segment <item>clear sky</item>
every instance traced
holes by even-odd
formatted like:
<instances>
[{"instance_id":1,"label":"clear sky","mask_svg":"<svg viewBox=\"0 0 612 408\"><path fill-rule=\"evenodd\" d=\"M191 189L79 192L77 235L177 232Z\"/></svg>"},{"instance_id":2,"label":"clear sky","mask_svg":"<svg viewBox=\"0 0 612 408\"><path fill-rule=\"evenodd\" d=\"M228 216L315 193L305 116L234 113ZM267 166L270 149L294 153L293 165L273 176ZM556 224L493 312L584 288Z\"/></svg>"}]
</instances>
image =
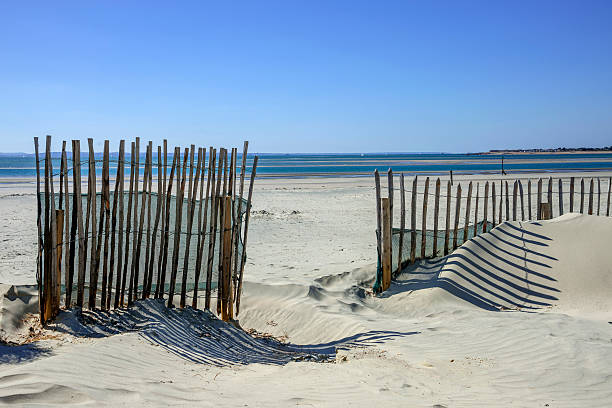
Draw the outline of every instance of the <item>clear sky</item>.
<instances>
[{"instance_id":1,"label":"clear sky","mask_svg":"<svg viewBox=\"0 0 612 408\"><path fill-rule=\"evenodd\" d=\"M188 144L238 146L247 138L255 152L286 152L479 151L500 148L612 145L612 1L312 1L281 1L153 2L118 1L30 2L6 1L0 2L0 152L33 151L32 137L52 134L56 140L95 137L97 147L105 137L117 146L119 138L168 139L171 144Z\"/></svg>"}]
</instances>

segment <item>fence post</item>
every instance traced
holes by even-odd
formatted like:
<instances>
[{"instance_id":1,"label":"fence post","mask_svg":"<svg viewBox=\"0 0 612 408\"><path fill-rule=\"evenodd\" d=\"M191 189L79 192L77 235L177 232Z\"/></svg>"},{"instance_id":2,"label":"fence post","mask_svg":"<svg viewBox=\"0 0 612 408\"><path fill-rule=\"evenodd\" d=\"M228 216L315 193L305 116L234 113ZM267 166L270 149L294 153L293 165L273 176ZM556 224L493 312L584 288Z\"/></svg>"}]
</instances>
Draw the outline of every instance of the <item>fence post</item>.
<instances>
[{"instance_id":1,"label":"fence post","mask_svg":"<svg viewBox=\"0 0 612 408\"><path fill-rule=\"evenodd\" d=\"M453 250L457 248L457 243L458 227L460 214L461 200L461 187L460 182L457 187L456 194L457 194L456 198L455 213L454 225L453 242Z\"/></svg>"},{"instance_id":2,"label":"fence post","mask_svg":"<svg viewBox=\"0 0 612 408\"><path fill-rule=\"evenodd\" d=\"M434 214L434 219L433 248L432 252L433 257L437 257L438 226L439 210L440 188L440 178L437 178L435 186L435 191Z\"/></svg>"},{"instance_id":3,"label":"fence post","mask_svg":"<svg viewBox=\"0 0 612 408\"><path fill-rule=\"evenodd\" d=\"M518 182L519 181L515 180L513 186L513 197L512 220L515 221L517 220L517 200L518 186Z\"/></svg>"},{"instance_id":4,"label":"fence post","mask_svg":"<svg viewBox=\"0 0 612 408\"><path fill-rule=\"evenodd\" d=\"M593 198L594 182L592 177L590 181L589 200L588 213L589 215L593 215Z\"/></svg>"},{"instance_id":5,"label":"fence post","mask_svg":"<svg viewBox=\"0 0 612 408\"><path fill-rule=\"evenodd\" d=\"M405 218L405 202L404 179L404 175L405 174L401 173L400 178L400 228L399 239L398 258L398 262L397 273L400 273L402 269L403 244L404 240Z\"/></svg>"},{"instance_id":6,"label":"fence post","mask_svg":"<svg viewBox=\"0 0 612 408\"><path fill-rule=\"evenodd\" d=\"M382 290L383 292L389 288L391 280L391 255L392 257L391 248L391 223L390 202L390 198L382 198L382 218L383 240L382 265L383 269Z\"/></svg>"},{"instance_id":7,"label":"fence post","mask_svg":"<svg viewBox=\"0 0 612 408\"><path fill-rule=\"evenodd\" d=\"M528 180L528 194L527 192L528 200L528 220L531 221L533 220L532 215L532 201L531 197L532 193L531 184L531 180Z\"/></svg>"},{"instance_id":8,"label":"fence post","mask_svg":"<svg viewBox=\"0 0 612 408\"><path fill-rule=\"evenodd\" d=\"M482 231L483 233L487 232L488 220L488 201L489 187L489 183L487 180L485 183L484 209L483 222L483 226Z\"/></svg>"},{"instance_id":9,"label":"fence post","mask_svg":"<svg viewBox=\"0 0 612 408\"><path fill-rule=\"evenodd\" d=\"M446 218L445 227L444 250L445 257L449 252L449 242L450 226L451 192L451 185L452 185L450 180L447 181L446 198Z\"/></svg>"},{"instance_id":10,"label":"fence post","mask_svg":"<svg viewBox=\"0 0 612 408\"><path fill-rule=\"evenodd\" d=\"M470 212L471 201L472 189L472 181L470 181L468 188L467 201L466 205L465 218L465 223L463 231L463 240L462 244L466 242L468 239L469 220Z\"/></svg>"},{"instance_id":11,"label":"fence post","mask_svg":"<svg viewBox=\"0 0 612 408\"><path fill-rule=\"evenodd\" d=\"M564 212L563 199L562 180L560 177L558 182L559 198L559 215L562 216Z\"/></svg>"},{"instance_id":12,"label":"fence post","mask_svg":"<svg viewBox=\"0 0 612 408\"><path fill-rule=\"evenodd\" d=\"M429 185L429 177L427 177L425 183L425 184L422 213L422 224L421 229L422 233L421 242L421 259L425 259L426 244L427 236L427 231L426 227L427 221L427 212Z\"/></svg>"},{"instance_id":13,"label":"fence post","mask_svg":"<svg viewBox=\"0 0 612 408\"><path fill-rule=\"evenodd\" d=\"M541 208L542 200L542 181L541 177L538 181L537 202L537 220L541 220L542 219L542 215L541 211L542 207Z\"/></svg>"},{"instance_id":14,"label":"fence post","mask_svg":"<svg viewBox=\"0 0 612 408\"><path fill-rule=\"evenodd\" d=\"M416 218L417 184L417 176L415 176L413 182L412 190L411 211L411 249L410 262L413 263L415 262L416 252Z\"/></svg>"},{"instance_id":15,"label":"fence post","mask_svg":"<svg viewBox=\"0 0 612 408\"><path fill-rule=\"evenodd\" d=\"M476 237L478 234L478 220L479 200L479 184L478 182L476 186L475 205L474 224L474 228L473 237Z\"/></svg>"},{"instance_id":16,"label":"fence post","mask_svg":"<svg viewBox=\"0 0 612 408\"><path fill-rule=\"evenodd\" d=\"M570 212L574 212L574 177L571 177L570 182L570 194L569 198L570 206Z\"/></svg>"},{"instance_id":17,"label":"fence post","mask_svg":"<svg viewBox=\"0 0 612 408\"><path fill-rule=\"evenodd\" d=\"M580 213L583 214L584 214L584 180L582 177L581 181L581 185L580 200Z\"/></svg>"}]
</instances>

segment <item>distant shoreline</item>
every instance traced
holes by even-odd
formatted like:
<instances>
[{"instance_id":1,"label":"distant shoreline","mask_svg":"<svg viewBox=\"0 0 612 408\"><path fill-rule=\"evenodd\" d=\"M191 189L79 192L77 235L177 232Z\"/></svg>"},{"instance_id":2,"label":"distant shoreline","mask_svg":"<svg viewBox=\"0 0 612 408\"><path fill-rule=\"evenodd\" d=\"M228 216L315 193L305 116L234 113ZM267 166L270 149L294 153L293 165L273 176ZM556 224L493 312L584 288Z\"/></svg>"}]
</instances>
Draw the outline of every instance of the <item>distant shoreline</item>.
<instances>
[{"instance_id":1,"label":"distant shoreline","mask_svg":"<svg viewBox=\"0 0 612 408\"><path fill-rule=\"evenodd\" d=\"M539 149L527 149L505 150L491 150L487 152L467 153L469 155L521 155L554 154L582 154L586 153L593 154L607 154L612 153L612 147L606 147L604 148L575 148Z\"/></svg>"}]
</instances>

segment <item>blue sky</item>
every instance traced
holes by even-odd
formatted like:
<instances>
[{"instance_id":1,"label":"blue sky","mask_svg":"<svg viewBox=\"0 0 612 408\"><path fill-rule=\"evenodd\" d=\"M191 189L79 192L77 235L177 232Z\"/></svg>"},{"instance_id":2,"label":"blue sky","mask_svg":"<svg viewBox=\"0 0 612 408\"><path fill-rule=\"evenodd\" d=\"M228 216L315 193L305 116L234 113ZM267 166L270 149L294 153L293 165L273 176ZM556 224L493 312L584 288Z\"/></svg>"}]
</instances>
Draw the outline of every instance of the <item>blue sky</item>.
<instances>
[{"instance_id":1,"label":"blue sky","mask_svg":"<svg viewBox=\"0 0 612 408\"><path fill-rule=\"evenodd\" d=\"M106 137L116 146L120 138L167 139L172 146L189 144L239 146L244 139L250 140L252 152L280 152L479 151L500 148L612 145L612 1L352 1L104 2L4 2L0 3L0 151L32 151L32 137L52 134L56 140L95 137L98 147Z\"/></svg>"}]
</instances>

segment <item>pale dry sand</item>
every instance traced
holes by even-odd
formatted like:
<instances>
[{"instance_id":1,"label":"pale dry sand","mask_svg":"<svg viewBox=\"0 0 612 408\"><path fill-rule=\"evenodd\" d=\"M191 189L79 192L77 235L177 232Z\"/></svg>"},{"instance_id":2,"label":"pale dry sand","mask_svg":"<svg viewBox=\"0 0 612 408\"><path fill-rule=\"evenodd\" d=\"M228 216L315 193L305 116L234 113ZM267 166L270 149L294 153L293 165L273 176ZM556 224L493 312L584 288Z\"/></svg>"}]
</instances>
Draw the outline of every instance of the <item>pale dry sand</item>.
<instances>
[{"instance_id":1,"label":"pale dry sand","mask_svg":"<svg viewBox=\"0 0 612 408\"><path fill-rule=\"evenodd\" d=\"M106 315L86 314L88 325L81 324L74 313L64 313L52 330L30 332L28 324L20 325L24 312L36 310L35 287L11 286L33 284L36 252L35 202L32 185L3 183L0 189L0 282L8 284L0 287L0 329L4 339L22 343L26 338L43 338L20 346L0 346L0 404L55 405L163 406L168 405L213 406L430 406L604 407L612 405L612 256L610 249L612 218L570 214L544 223L510 222L466 244L446 259L421 263L397 279L383 296L375 297L368 293L375 273L374 194L372 177L345 179L257 180L248 249L249 259L242 310L239 317L242 327L273 335L283 341L249 336L203 312L167 310L154 300L140 303L134 309ZM606 184L610 173L598 174Z\"/></svg>"}]
</instances>

